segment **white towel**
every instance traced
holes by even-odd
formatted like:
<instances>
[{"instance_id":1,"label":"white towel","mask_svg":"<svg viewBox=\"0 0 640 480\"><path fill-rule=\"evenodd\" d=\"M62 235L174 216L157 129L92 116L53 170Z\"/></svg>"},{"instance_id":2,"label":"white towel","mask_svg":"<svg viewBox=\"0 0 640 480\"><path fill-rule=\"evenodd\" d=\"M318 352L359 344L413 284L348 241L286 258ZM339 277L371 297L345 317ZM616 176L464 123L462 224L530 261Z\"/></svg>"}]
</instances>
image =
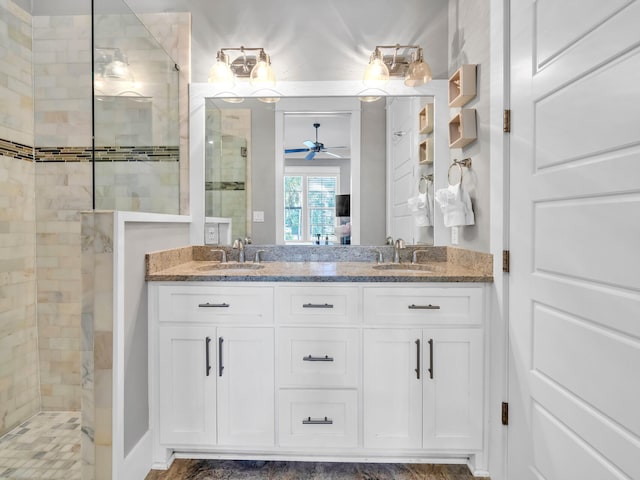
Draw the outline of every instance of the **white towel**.
<instances>
[{"instance_id":1,"label":"white towel","mask_svg":"<svg viewBox=\"0 0 640 480\"><path fill-rule=\"evenodd\" d=\"M420 193L414 197L410 197L407 201L409 211L412 213L415 225L419 227L432 225L431 212L431 207L427 193Z\"/></svg>"},{"instance_id":2,"label":"white towel","mask_svg":"<svg viewBox=\"0 0 640 480\"><path fill-rule=\"evenodd\" d=\"M470 225L474 225L474 215L470 198L468 194L463 188L461 184L457 184L444 189L437 190L435 194L435 199L438 203L443 214L444 220L444 225L447 227Z\"/></svg>"}]
</instances>

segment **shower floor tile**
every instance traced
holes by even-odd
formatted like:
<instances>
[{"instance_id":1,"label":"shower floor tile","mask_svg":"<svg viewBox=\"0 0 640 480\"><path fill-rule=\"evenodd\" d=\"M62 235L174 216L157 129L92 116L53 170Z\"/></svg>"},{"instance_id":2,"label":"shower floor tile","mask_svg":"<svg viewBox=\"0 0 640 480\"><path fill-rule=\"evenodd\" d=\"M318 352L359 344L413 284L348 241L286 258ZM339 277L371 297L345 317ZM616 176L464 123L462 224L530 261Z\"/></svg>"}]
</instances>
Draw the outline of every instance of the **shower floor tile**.
<instances>
[{"instance_id":1,"label":"shower floor tile","mask_svg":"<svg viewBox=\"0 0 640 480\"><path fill-rule=\"evenodd\" d=\"M0 479L50 479L81 480L80 425L80 414L76 412L41 412L20 425L0 438Z\"/></svg>"}]
</instances>

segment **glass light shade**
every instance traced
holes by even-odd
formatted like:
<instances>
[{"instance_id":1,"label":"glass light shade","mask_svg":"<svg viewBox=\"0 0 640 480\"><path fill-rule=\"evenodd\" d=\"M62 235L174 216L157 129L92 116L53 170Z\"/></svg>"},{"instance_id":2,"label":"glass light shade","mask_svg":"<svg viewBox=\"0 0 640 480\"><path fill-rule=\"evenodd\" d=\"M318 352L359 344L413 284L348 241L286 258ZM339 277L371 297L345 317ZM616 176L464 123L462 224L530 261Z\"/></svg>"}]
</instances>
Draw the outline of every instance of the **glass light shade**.
<instances>
[{"instance_id":1,"label":"glass light shade","mask_svg":"<svg viewBox=\"0 0 640 480\"><path fill-rule=\"evenodd\" d=\"M275 75L270 65L267 61L263 60L259 60L256 64L251 71L250 76L250 84L254 86L261 87L267 87L275 85Z\"/></svg>"},{"instance_id":2,"label":"glass light shade","mask_svg":"<svg viewBox=\"0 0 640 480\"><path fill-rule=\"evenodd\" d=\"M420 59L418 59L410 63L404 83L407 86L411 87L415 87L423 85L428 82L432 80L432 74L429 65Z\"/></svg>"},{"instance_id":3,"label":"glass light shade","mask_svg":"<svg viewBox=\"0 0 640 480\"><path fill-rule=\"evenodd\" d=\"M365 103L369 103L377 101L382 97L379 96L360 96L358 97L360 101Z\"/></svg>"},{"instance_id":4,"label":"glass light shade","mask_svg":"<svg viewBox=\"0 0 640 480\"><path fill-rule=\"evenodd\" d=\"M245 102L244 101L244 97L239 97L236 96L232 97L224 97L222 98L224 102L229 103L236 104Z\"/></svg>"},{"instance_id":5,"label":"glass light shade","mask_svg":"<svg viewBox=\"0 0 640 480\"><path fill-rule=\"evenodd\" d=\"M363 78L363 83L369 87L380 87L385 85L389 79L389 72L388 68L380 58L373 58L367 66Z\"/></svg>"},{"instance_id":6,"label":"glass light shade","mask_svg":"<svg viewBox=\"0 0 640 480\"><path fill-rule=\"evenodd\" d=\"M211 68L209 72L208 78L208 82L215 84L220 87L227 88L233 87L235 84L235 76L229 65L225 62L219 59Z\"/></svg>"}]
</instances>

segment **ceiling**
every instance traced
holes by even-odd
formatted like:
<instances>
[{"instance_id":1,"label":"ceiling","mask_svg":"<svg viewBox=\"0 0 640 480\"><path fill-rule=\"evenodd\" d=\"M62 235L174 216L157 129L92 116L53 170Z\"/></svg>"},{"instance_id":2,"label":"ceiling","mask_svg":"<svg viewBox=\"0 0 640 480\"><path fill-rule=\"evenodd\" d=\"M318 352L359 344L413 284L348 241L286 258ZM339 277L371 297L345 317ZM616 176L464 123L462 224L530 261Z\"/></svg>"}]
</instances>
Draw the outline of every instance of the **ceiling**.
<instances>
[{"instance_id":1,"label":"ceiling","mask_svg":"<svg viewBox=\"0 0 640 480\"><path fill-rule=\"evenodd\" d=\"M192 82L206 82L209 68L215 61L216 52L221 48L250 47L263 47L271 57L277 81L299 81L360 80L370 54L376 45L417 44L423 47L426 61L430 64L434 78L447 78L448 70L447 20L448 2L441 0L281 0L275 1L255 0L125 0L134 13L163 12L192 12Z\"/></svg>"}]
</instances>

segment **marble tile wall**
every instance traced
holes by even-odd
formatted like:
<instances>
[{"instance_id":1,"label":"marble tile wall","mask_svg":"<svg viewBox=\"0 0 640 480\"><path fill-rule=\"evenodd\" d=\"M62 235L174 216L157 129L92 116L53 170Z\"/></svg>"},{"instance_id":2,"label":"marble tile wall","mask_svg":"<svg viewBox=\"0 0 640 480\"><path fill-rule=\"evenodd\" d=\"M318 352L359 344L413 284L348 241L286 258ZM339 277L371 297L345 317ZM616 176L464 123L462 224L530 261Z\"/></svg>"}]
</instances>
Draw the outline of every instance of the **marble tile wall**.
<instances>
[{"instance_id":1,"label":"marble tile wall","mask_svg":"<svg viewBox=\"0 0 640 480\"><path fill-rule=\"evenodd\" d=\"M34 114L36 123L35 146L90 146L92 133L91 111L92 105L91 76L91 17L87 15L35 16L33 20L33 30L35 106Z\"/></svg>"},{"instance_id":2,"label":"marble tile wall","mask_svg":"<svg viewBox=\"0 0 640 480\"><path fill-rule=\"evenodd\" d=\"M33 136L33 122L31 16L10 0L0 0L0 101L0 219L0 436L37 412L40 407L38 379L37 324L36 317L35 226L35 204L34 167L32 154Z\"/></svg>"},{"instance_id":3,"label":"marble tile wall","mask_svg":"<svg viewBox=\"0 0 640 480\"><path fill-rule=\"evenodd\" d=\"M34 163L0 155L0 436L37 412L40 408L38 377L38 355L36 309L35 238L35 212Z\"/></svg>"},{"instance_id":4,"label":"marble tile wall","mask_svg":"<svg viewBox=\"0 0 640 480\"><path fill-rule=\"evenodd\" d=\"M0 114L0 139L7 140L30 146L33 146L33 124L32 43L31 36L32 20L31 15L19 7L11 0L0 0L0 46L0 98L2 102L2 108Z\"/></svg>"},{"instance_id":5,"label":"marble tile wall","mask_svg":"<svg viewBox=\"0 0 640 480\"><path fill-rule=\"evenodd\" d=\"M91 209L92 203L91 180L91 164L87 162L47 162L36 164L35 184L37 193L36 202L37 277L38 327L42 408L46 410L79 410L81 399L80 381L81 349L81 300L82 282L80 269L81 244L80 239L81 225L80 211Z\"/></svg>"},{"instance_id":6,"label":"marble tile wall","mask_svg":"<svg viewBox=\"0 0 640 480\"><path fill-rule=\"evenodd\" d=\"M111 480L112 432L113 318L113 246L114 216L112 212L84 212L82 216L82 353L82 392L81 441L83 480Z\"/></svg>"}]
</instances>

